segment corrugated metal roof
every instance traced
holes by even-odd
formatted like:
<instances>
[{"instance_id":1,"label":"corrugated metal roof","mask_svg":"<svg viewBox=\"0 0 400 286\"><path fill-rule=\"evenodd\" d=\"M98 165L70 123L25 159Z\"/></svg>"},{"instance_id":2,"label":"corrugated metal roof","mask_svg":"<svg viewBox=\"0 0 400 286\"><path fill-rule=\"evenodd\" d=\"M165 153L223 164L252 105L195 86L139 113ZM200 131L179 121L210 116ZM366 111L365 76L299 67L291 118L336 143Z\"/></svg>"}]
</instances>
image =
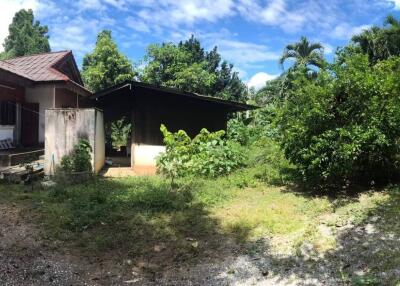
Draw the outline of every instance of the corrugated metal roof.
<instances>
[{"instance_id":1,"label":"corrugated metal roof","mask_svg":"<svg viewBox=\"0 0 400 286\"><path fill-rule=\"evenodd\" d=\"M131 86L141 87L142 88L152 90L157 90L166 94L181 96L194 99L200 101L204 101L227 107L233 112L238 111L242 111L251 110L260 108L256 106L234 101L222 99L220 98L202 95L196 93L180 91L180 90L173 88L156 86L151 84L135 81L127 81L122 83L98 92L93 95L90 99L97 100L101 100L101 98L109 95L122 89L131 88Z\"/></svg>"}]
</instances>

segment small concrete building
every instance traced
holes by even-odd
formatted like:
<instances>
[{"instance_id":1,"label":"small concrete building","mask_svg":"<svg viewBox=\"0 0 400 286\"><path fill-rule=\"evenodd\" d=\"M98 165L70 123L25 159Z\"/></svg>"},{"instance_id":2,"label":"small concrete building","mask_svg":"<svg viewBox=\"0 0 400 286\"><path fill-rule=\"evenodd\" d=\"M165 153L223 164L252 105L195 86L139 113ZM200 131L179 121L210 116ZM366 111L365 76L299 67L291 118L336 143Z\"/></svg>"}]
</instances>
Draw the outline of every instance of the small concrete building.
<instances>
[{"instance_id":1,"label":"small concrete building","mask_svg":"<svg viewBox=\"0 0 400 286\"><path fill-rule=\"evenodd\" d=\"M92 148L91 159L92 170L97 173L101 170L104 164L105 158L104 129L103 115L102 111L95 108L58 108L54 109L47 109L45 115L45 161L44 170L46 175L54 175L64 155L69 155L81 138L87 140Z\"/></svg>"},{"instance_id":2,"label":"small concrete building","mask_svg":"<svg viewBox=\"0 0 400 286\"><path fill-rule=\"evenodd\" d=\"M145 169L155 169L155 160L158 154L164 151L163 140L160 128L162 123L171 131L185 130L191 138L198 134L201 129L205 128L211 131L225 130L227 126L228 114L234 112L250 110L255 108L254 106L188 92L183 92L176 89L160 87L135 81L129 81L97 93L93 95L87 104L103 110L105 125L124 117L130 119L133 128L130 142L130 165L134 170Z\"/></svg>"}]
</instances>

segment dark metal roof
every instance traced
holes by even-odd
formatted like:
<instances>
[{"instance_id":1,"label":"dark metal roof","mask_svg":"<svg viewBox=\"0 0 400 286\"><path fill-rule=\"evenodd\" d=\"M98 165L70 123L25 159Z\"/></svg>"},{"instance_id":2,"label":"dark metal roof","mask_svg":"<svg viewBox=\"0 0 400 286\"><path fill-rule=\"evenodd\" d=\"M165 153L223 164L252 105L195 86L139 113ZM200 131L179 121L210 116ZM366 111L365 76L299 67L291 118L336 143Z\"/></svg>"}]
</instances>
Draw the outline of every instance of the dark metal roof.
<instances>
[{"instance_id":1,"label":"dark metal roof","mask_svg":"<svg viewBox=\"0 0 400 286\"><path fill-rule=\"evenodd\" d=\"M259 107L252 105L250 105L234 101L227 100L209 96L201 95L196 93L180 91L180 90L173 88L165 87L161 87L146 83L135 81L127 81L122 83L95 93L91 98L97 100L101 99L103 97L113 93L117 91L122 90L126 88L136 87L140 87L146 89L154 90L168 94L186 97L201 101L211 102L219 105L228 107L232 112L239 111L243 111L256 109Z\"/></svg>"}]
</instances>

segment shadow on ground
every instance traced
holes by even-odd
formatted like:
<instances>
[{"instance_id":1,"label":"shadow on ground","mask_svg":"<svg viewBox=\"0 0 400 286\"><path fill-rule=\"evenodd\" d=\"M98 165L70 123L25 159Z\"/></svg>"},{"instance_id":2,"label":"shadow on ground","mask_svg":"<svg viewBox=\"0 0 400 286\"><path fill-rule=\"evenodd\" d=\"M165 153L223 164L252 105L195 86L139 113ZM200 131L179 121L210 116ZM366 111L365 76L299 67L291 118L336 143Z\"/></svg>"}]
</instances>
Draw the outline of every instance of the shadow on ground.
<instances>
[{"instance_id":1,"label":"shadow on ground","mask_svg":"<svg viewBox=\"0 0 400 286\"><path fill-rule=\"evenodd\" d=\"M127 280L133 285L349 285L397 285L400 275L400 193L397 187L387 191L389 198L369 211L359 224L344 224L333 228L337 239L337 247L323 255L318 254L311 246L289 256L280 256L273 253L268 237L254 242L248 239L251 230L244 227L235 231L243 242L240 246L231 235L224 233L219 223L195 197L196 187L189 184L171 186L161 180L144 178L133 180L96 180L84 185L61 186L48 192L31 192L30 188L20 192L18 201L33 201L25 216L39 211L46 241L61 241L68 244L65 249L77 252L85 258L80 262L98 265L100 274L93 278L93 284L120 283ZM357 198L344 198L338 204L346 204ZM82 272L87 269L82 264Z\"/></svg>"},{"instance_id":2,"label":"shadow on ground","mask_svg":"<svg viewBox=\"0 0 400 286\"><path fill-rule=\"evenodd\" d=\"M337 242L336 248L323 254L318 253L311 244L304 243L299 251L289 256L280 256L271 254L268 240L260 240L255 243L247 243L247 257L241 256L235 261L230 262L233 268L240 259L248 259L241 264L246 265L246 271L240 270L241 275L231 280L240 285L365 285L389 285L398 286L400 282L400 191L398 187L387 190L389 198L368 211L367 215L357 224L346 223L342 225L333 226ZM214 281L213 285L223 285L226 280L226 276ZM357 199L351 197L343 201L338 204L347 204Z\"/></svg>"},{"instance_id":3,"label":"shadow on ground","mask_svg":"<svg viewBox=\"0 0 400 286\"><path fill-rule=\"evenodd\" d=\"M45 240L59 242L58 245L66 244L65 250L82 257L85 262L91 264L102 264L101 275L93 281L114 282L129 281L143 275L149 284L162 278L164 272L179 265L194 265L205 259L215 261L224 260L228 248L229 255L239 251L240 247L236 245L234 238L223 233L218 220L212 217L203 204L194 198L196 187L189 184L176 185L172 186L161 179L144 177L142 178L113 180L109 179L96 179L88 183L71 185L66 182L59 183L57 187L48 191L34 191L29 187L17 191L16 201L28 202L29 208L24 212L25 218L35 213L40 212L40 222ZM107 267L111 265L118 265L117 275L111 271L107 276ZM245 239L248 235L248 229L241 229L240 236Z\"/></svg>"}]
</instances>

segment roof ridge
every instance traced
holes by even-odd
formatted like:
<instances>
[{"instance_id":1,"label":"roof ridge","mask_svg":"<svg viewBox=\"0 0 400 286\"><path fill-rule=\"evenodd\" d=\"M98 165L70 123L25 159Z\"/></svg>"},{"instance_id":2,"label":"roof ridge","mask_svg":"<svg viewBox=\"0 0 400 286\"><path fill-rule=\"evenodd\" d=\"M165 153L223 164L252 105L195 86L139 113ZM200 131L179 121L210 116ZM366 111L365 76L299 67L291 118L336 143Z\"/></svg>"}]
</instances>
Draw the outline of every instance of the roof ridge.
<instances>
[{"instance_id":1,"label":"roof ridge","mask_svg":"<svg viewBox=\"0 0 400 286\"><path fill-rule=\"evenodd\" d=\"M72 50L65 51L68 52L62 57L58 59L52 64L48 67L58 70L55 67L63 60L65 60L66 56L69 54L73 55L72 54Z\"/></svg>"},{"instance_id":2,"label":"roof ridge","mask_svg":"<svg viewBox=\"0 0 400 286\"><path fill-rule=\"evenodd\" d=\"M39 53L35 54L27 55L15 57L9 59L1 60L6 62L7 62L7 61L21 58L28 57L44 55L50 54L63 53L68 53L73 51L71 50L64 50L60 51L52 51L43 53Z\"/></svg>"}]
</instances>

